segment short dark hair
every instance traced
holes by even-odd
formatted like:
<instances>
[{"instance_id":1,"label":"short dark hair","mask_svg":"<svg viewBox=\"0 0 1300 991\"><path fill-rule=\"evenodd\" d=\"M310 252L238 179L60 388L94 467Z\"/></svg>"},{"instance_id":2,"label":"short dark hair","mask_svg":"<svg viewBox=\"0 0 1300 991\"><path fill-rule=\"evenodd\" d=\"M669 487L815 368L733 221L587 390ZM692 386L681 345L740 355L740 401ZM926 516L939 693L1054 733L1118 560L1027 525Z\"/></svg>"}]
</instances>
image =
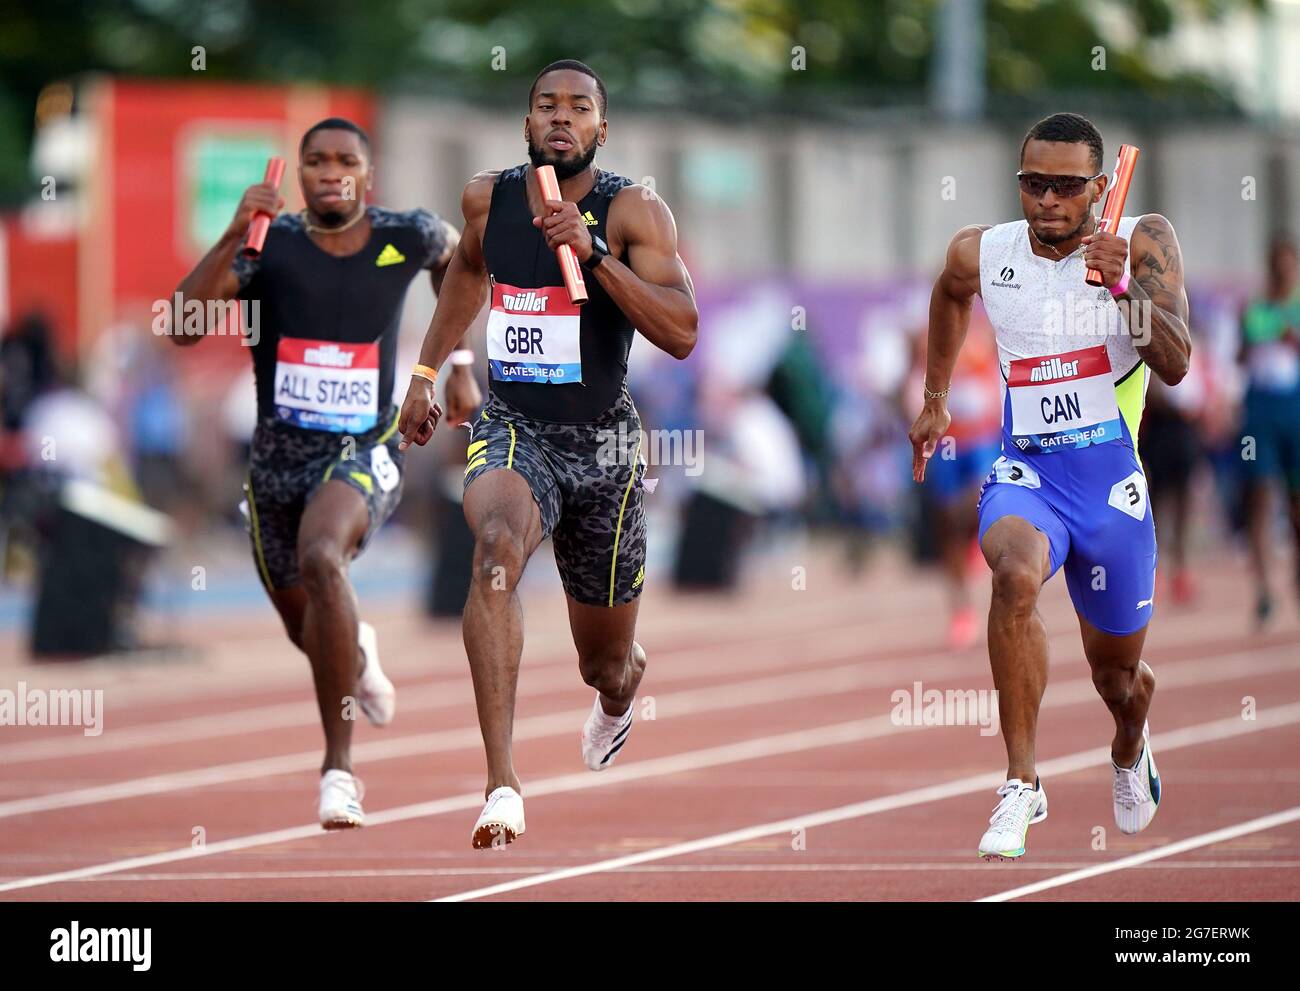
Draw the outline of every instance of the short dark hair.
<instances>
[{"instance_id":1,"label":"short dark hair","mask_svg":"<svg viewBox=\"0 0 1300 991\"><path fill-rule=\"evenodd\" d=\"M1090 147L1092 167L1096 173L1101 173L1104 154L1103 140L1100 133L1092 123L1081 115L1070 113L1056 113L1035 123L1025 137L1021 147L1020 158L1023 164L1024 152L1030 140L1067 143L1084 143Z\"/></svg>"},{"instance_id":2,"label":"short dark hair","mask_svg":"<svg viewBox=\"0 0 1300 991\"><path fill-rule=\"evenodd\" d=\"M529 107L530 111L537 87L541 79L550 72L565 70L571 70L587 75L595 81L598 94L599 111L602 118L605 117L607 105L607 93L605 85L601 78L591 67L580 61L572 59L563 59L551 63L542 69L535 78L529 92Z\"/></svg>"},{"instance_id":3,"label":"short dark hair","mask_svg":"<svg viewBox=\"0 0 1300 991\"><path fill-rule=\"evenodd\" d=\"M311 136L319 131L328 130L343 130L352 132L358 136L367 154L369 154L371 149L369 137L361 127L352 121L341 117L330 117L316 123L304 133L300 142L299 155L301 157Z\"/></svg>"}]
</instances>

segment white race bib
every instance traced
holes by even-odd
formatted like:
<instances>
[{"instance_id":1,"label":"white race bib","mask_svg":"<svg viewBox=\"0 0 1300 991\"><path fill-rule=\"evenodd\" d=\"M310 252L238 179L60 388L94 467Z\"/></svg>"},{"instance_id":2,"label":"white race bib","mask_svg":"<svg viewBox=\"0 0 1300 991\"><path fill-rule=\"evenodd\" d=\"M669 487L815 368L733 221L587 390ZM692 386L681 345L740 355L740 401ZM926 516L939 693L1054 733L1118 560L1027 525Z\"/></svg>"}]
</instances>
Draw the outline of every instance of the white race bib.
<instances>
[{"instance_id":1,"label":"white race bib","mask_svg":"<svg viewBox=\"0 0 1300 991\"><path fill-rule=\"evenodd\" d=\"M400 481L400 471L392 460L386 444L378 444L371 451L371 474L378 481L381 491L386 493L392 491Z\"/></svg>"},{"instance_id":2,"label":"white race bib","mask_svg":"<svg viewBox=\"0 0 1300 991\"><path fill-rule=\"evenodd\" d=\"M376 425L378 413L379 342L359 343L330 342L286 337L278 341L274 401L280 418L303 428L355 434L363 433Z\"/></svg>"},{"instance_id":3,"label":"white race bib","mask_svg":"<svg viewBox=\"0 0 1300 991\"><path fill-rule=\"evenodd\" d=\"M494 281L491 307L487 324L487 344L490 374L495 381L547 384L582 383L579 307L571 302L564 286L522 289Z\"/></svg>"},{"instance_id":4,"label":"white race bib","mask_svg":"<svg viewBox=\"0 0 1300 991\"><path fill-rule=\"evenodd\" d=\"M1011 360L1007 386L1010 396L1012 440L1018 450L1048 453L1122 439L1122 428L1109 359L1105 344L1062 354Z\"/></svg>"}]
</instances>

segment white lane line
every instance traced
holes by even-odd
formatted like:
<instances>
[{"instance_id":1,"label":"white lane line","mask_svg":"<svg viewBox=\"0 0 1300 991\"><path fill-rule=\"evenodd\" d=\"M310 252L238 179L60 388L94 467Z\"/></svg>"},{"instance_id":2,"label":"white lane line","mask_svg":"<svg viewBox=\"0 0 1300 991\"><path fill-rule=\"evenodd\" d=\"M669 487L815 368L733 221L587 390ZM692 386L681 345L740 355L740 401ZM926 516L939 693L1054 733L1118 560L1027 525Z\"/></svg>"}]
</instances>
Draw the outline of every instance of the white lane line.
<instances>
[{"instance_id":1,"label":"white lane line","mask_svg":"<svg viewBox=\"0 0 1300 991\"><path fill-rule=\"evenodd\" d=\"M586 771L543 779L529 785L526 792L531 797L597 788L777 755L848 744L898 731L887 716L772 736L621 765L596 775ZM20 878L0 884L0 893L89 878L297 840L323 837L317 823L239 837L195 847L187 847L63 871ZM1300 702L1288 706L1261 711L1252 724L1234 717L1158 735L1162 751L1300 721ZM476 792L367 814L368 828L457 811L480 809L483 798ZM1100 748L1045 763L1043 773L1065 773L1109 760L1108 748ZM992 789L1003 782L1000 772L964 779L966 788L953 794ZM903 794L913 796L912 804L950 797L952 783ZM889 797L853 806L883 812ZM786 821L756 836L785 831ZM788 820L805 826L806 819ZM712 846L725 845L732 841L725 840ZM663 859L652 855L645 860Z\"/></svg>"},{"instance_id":2,"label":"white lane line","mask_svg":"<svg viewBox=\"0 0 1300 991\"><path fill-rule=\"evenodd\" d=\"M48 739L0 745L0 763L32 762L76 756L97 756L104 753L276 729L319 724L319 714L314 701L303 700L129 726L94 737L66 734ZM668 648L650 655L656 679L666 682L702 680L725 675L755 673L774 668L805 668L841 656L854 656L865 663L888 661L889 657L862 652L862 626L852 625L818 632L818 651L805 651L802 645L811 630L769 635L728 646L726 655L718 657L716 645L700 648ZM462 675L406 687L398 685L402 712L431 711L473 704L472 684ZM532 664L521 680L519 698L547 695L576 683L570 657L560 663ZM787 641L800 649L786 653L759 653ZM950 656L935 652L936 659Z\"/></svg>"},{"instance_id":3,"label":"white lane line","mask_svg":"<svg viewBox=\"0 0 1300 991\"><path fill-rule=\"evenodd\" d=\"M771 822L631 854L450 895L436 901L468 901L546 884L742 843L765 837L850 820L994 789L1003 783L1002 772L990 772L848 805ZM1153 742L1162 753L1300 722L1300 702L1260 712L1254 722L1235 717L1187 727L1154 736ZM1040 763L1038 769L1042 777L1063 775L1109 763L1109 746L1079 752Z\"/></svg>"},{"instance_id":4,"label":"white lane line","mask_svg":"<svg viewBox=\"0 0 1300 991\"><path fill-rule=\"evenodd\" d=\"M528 784L527 795L533 797L619 784L630 781L697 770L731 763L863 741L900 731L889 716L883 716L760 738L621 765L596 775L589 772L560 775ZM70 881L295 840L322 837L318 824L312 824L239 837L198 847L189 847L58 872L20 878L0 884L0 892ZM366 814L369 827L457 811L480 808L483 799L478 792ZM1073 704L1085 688L1091 691L1091 679L1061 684L1044 699L1043 708ZM1254 728L1269 728L1285 724L1287 712L1300 721L1300 703L1259 713ZM1221 679L1224 671L1240 671L1216 658L1167 667L1163 677L1166 687L1178 680L1169 668L1214 663ZM1001 775L992 773L965 779L971 792L1001 785ZM1227 727L1224 738L1248 731L1236 728L1243 720L1232 718L1191 728ZM1110 759L1107 748L1084 752L1082 767ZM1162 750L1173 749L1187 730L1158 736ZM949 797L943 785L905 795L925 794L925 802ZM1068 757L1044 765L1044 770L1060 771ZM883 799L850 808L871 806Z\"/></svg>"},{"instance_id":5,"label":"white lane line","mask_svg":"<svg viewBox=\"0 0 1300 991\"><path fill-rule=\"evenodd\" d=\"M871 666L855 663L838 667L734 683L723 691L716 686L656 695L656 722L687 715L771 704L793 699L835 695L855 689L898 682L898 675L873 670ZM128 780L105 785L35 796L0 803L0 818L65 809L308 770L319 765L319 751L308 751ZM477 726L464 727L374 741L354 746L353 755L357 762L372 762L480 747L483 738ZM575 733L590 710L576 709L527 717L516 722L513 739L519 741ZM945 674L959 674L964 665L949 661Z\"/></svg>"},{"instance_id":6,"label":"white lane line","mask_svg":"<svg viewBox=\"0 0 1300 991\"><path fill-rule=\"evenodd\" d=\"M264 880L288 880L438 877L541 874L561 870L558 866L465 867L424 868L148 873L126 873L87 879L86 883ZM972 871L989 874L989 865L964 861L877 863L842 863L760 864L738 863L701 864L650 864L628 867L620 874L749 873L888 873ZM1235 861L1213 860L1162 864L1153 869L1221 870L1226 869L1272 870L1281 869L1300 870L1300 861ZM1004 864L996 869L1003 873L1036 873L1046 870L1082 868L1090 865L1080 862L1037 861L1033 864Z\"/></svg>"},{"instance_id":7,"label":"white lane line","mask_svg":"<svg viewBox=\"0 0 1300 991\"><path fill-rule=\"evenodd\" d=\"M586 770L539 780L528 785L526 792L531 797L605 787L636 780L695 771L721 765L857 742L899 730L886 716L765 737L630 763L596 774ZM0 892L18 890L132 870L296 840L324 838L328 842L342 834L324 834L317 823L245 836L194 847L182 848L53 873L17 879L0 884ZM484 802L481 791L366 814L367 828L458 811L479 810Z\"/></svg>"},{"instance_id":8,"label":"white lane line","mask_svg":"<svg viewBox=\"0 0 1300 991\"><path fill-rule=\"evenodd\" d=\"M1110 862L1093 866L1043 880L979 899L978 902L1003 902L1099 876L1123 870L1253 833L1271 829L1300 820L1300 805L1242 823L1160 846Z\"/></svg>"},{"instance_id":9,"label":"white lane line","mask_svg":"<svg viewBox=\"0 0 1300 991\"><path fill-rule=\"evenodd\" d=\"M268 650L272 657L301 657L282 635L234 643L190 643L179 648L184 654L212 647L219 659L190 661L172 666L156 662L131 663L124 660L78 663L75 685L65 685L65 673L37 668L0 667L0 676L25 679L30 689L103 688L112 708L130 710L186 703L197 693L202 699L237 704L253 682L258 692L290 692L308 685L297 666L266 665ZM440 674L454 676L466 671L458 622L453 633L430 629L426 623L391 617L380 622L380 644L393 643L385 670L399 682ZM861 593L849 588L837 598L827 597L814 603L770 604L748 628L756 640L798 633L792 624L808 622L807 636L817 633L820 625L856 612L845 605ZM661 606L659 610L643 610L641 625L649 643L656 643L654 656L690 646L698 634L717 634L717 616L709 612L675 613ZM525 657L526 668L575 666L571 632L565 627L530 632ZM906 600L888 609L873 601L882 622L905 615L915 600ZM406 660L416 651L427 656L429 651L458 654L459 662ZM728 642L704 644L705 649L727 650ZM859 624L873 617L854 616ZM661 637L668 642L658 646Z\"/></svg>"},{"instance_id":10,"label":"white lane line","mask_svg":"<svg viewBox=\"0 0 1300 991\"><path fill-rule=\"evenodd\" d=\"M656 720L828 695L900 683L900 672L894 664L856 662L833 668L799 671L791 674L656 695ZM308 770L319 766L319 751L315 750L235 762L0 802L0 819L244 781ZM1167 687L1216 682L1292 669L1294 664L1289 644L1267 650L1163 664L1160 671L1161 684ZM374 762L480 747L482 735L476 725L372 741L353 746L356 761ZM581 724L587 709L529 716L515 723L514 741L565 735ZM916 677L947 678L969 673L969 662L945 652L905 660L907 685ZM1049 686L1044 705L1071 704L1095 697L1089 677ZM833 658L837 653L808 650L803 655Z\"/></svg>"},{"instance_id":11,"label":"white lane line","mask_svg":"<svg viewBox=\"0 0 1300 991\"><path fill-rule=\"evenodd\" d=\"M910 659L890 659L891 646L864 649L862 621L829 628L817 612L804 611L797 618L814 623L809 630L791 630L789 620L781 613L781 624L770 631L747 629L748 640L721 645L694 646L681 638L651 653L651 664L657 680L674 681L700 680L732 673L753 673L774 668L806 668L841 655L850 655L868 664L903 664L950 657L950 652L937 651ZM319 715L313 701L306 699L114 727L111 722L103 735L88 738L79 732L0 744L0 763L34 762L122 751L318 724ZM407 684L397 681L403 712L435 711L472 703L471 687L463 675L439 669L433 679ZM521 698L540 696L572 684L572 655L562 652L537 656L530 652L519 693ZM1156 652L1201 644L1216 627L1192 623L1179 627L1172 640L1153 648ZM1077 631L1068 628L1050 636L1053 665L1077 662ZM871 628L872 644L879 644L882 632L912 628L916 618L903 615ZM784 654L762 655L759 650L787 641L800 648ZM803 648L803 642L815 631L818 650L810 655ZM107 709L117 711L118 705L110 696ZM842 650L825 650L831 643Z\"/></svg>"}]
</instances>

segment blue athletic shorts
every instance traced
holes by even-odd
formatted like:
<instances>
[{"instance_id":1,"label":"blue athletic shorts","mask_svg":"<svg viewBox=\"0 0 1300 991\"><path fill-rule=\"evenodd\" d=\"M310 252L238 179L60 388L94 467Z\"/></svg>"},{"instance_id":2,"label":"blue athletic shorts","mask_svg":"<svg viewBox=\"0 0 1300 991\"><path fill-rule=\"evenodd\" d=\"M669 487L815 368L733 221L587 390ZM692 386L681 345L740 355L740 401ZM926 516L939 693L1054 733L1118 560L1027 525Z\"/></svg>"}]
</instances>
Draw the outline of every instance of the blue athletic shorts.
<instances>
[{"instance_id":1,"label":"blue athletic shorts","mask_svg":"<svg viewBox=\"0 0 1300 991\"><path fill-rule=\"evenodd\" d=\"M1245 395L1242 440L1253 439L1253 457L1246 456L1246 447L1240 446L1245 477L1255 480L1281 478L1291 492L1300 491L1300 391L1278 393L1252 389Z\"/></svg>"},{"instance_id":2,"label":"blue athletic shorts","mask_svg":"<svg viewBox=\"0 0 1300 991\"><path fill-rule=\"evenodd\" d=\"M1133 447L1123 440L1064 451L1021 453L1005 445L981 489L979 507L979 540L997 520L1010 516L1021 517L1047 536L1050 543L1050 577L1064 565L1067 587L1076 610L1089 624L1111 635L1128 635L1145 627L1151 618L1157 553L1154 528L1145 475Z\"/></svg>"}]
</instances>

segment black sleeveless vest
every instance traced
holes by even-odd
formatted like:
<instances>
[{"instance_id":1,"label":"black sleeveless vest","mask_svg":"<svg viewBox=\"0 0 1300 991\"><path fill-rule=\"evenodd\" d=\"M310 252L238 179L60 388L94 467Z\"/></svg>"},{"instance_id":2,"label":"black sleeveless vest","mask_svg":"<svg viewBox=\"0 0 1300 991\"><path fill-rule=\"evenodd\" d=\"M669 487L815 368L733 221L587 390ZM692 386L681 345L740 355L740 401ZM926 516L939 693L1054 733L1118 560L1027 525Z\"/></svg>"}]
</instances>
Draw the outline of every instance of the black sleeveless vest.
<instances>
[{"instance_id":1,"label":"black sleeveless vest","mask_svg":"<svg viewBox=\"0 0 1300 991\"><path fill-rule=\"evenodd\" d=\"M623 389L634 327L602 287L594 273L583 271L589 300L581 306L579 332L583 382L567 384L489 381L492 392L526 417L546 422L590 423L615 404ZM534 226L526 190L527 166L521 165L500 173L494 186L483 242L483 250L488 271L493 280L523 289L565 285L556 253L548 247L540 229ZM594 187L577 205L579 213L596 221L589 224L589 232L607 242L607 218L611 201L618 192L633 181L599 169Z\"/></svg>"}]
</instances>

